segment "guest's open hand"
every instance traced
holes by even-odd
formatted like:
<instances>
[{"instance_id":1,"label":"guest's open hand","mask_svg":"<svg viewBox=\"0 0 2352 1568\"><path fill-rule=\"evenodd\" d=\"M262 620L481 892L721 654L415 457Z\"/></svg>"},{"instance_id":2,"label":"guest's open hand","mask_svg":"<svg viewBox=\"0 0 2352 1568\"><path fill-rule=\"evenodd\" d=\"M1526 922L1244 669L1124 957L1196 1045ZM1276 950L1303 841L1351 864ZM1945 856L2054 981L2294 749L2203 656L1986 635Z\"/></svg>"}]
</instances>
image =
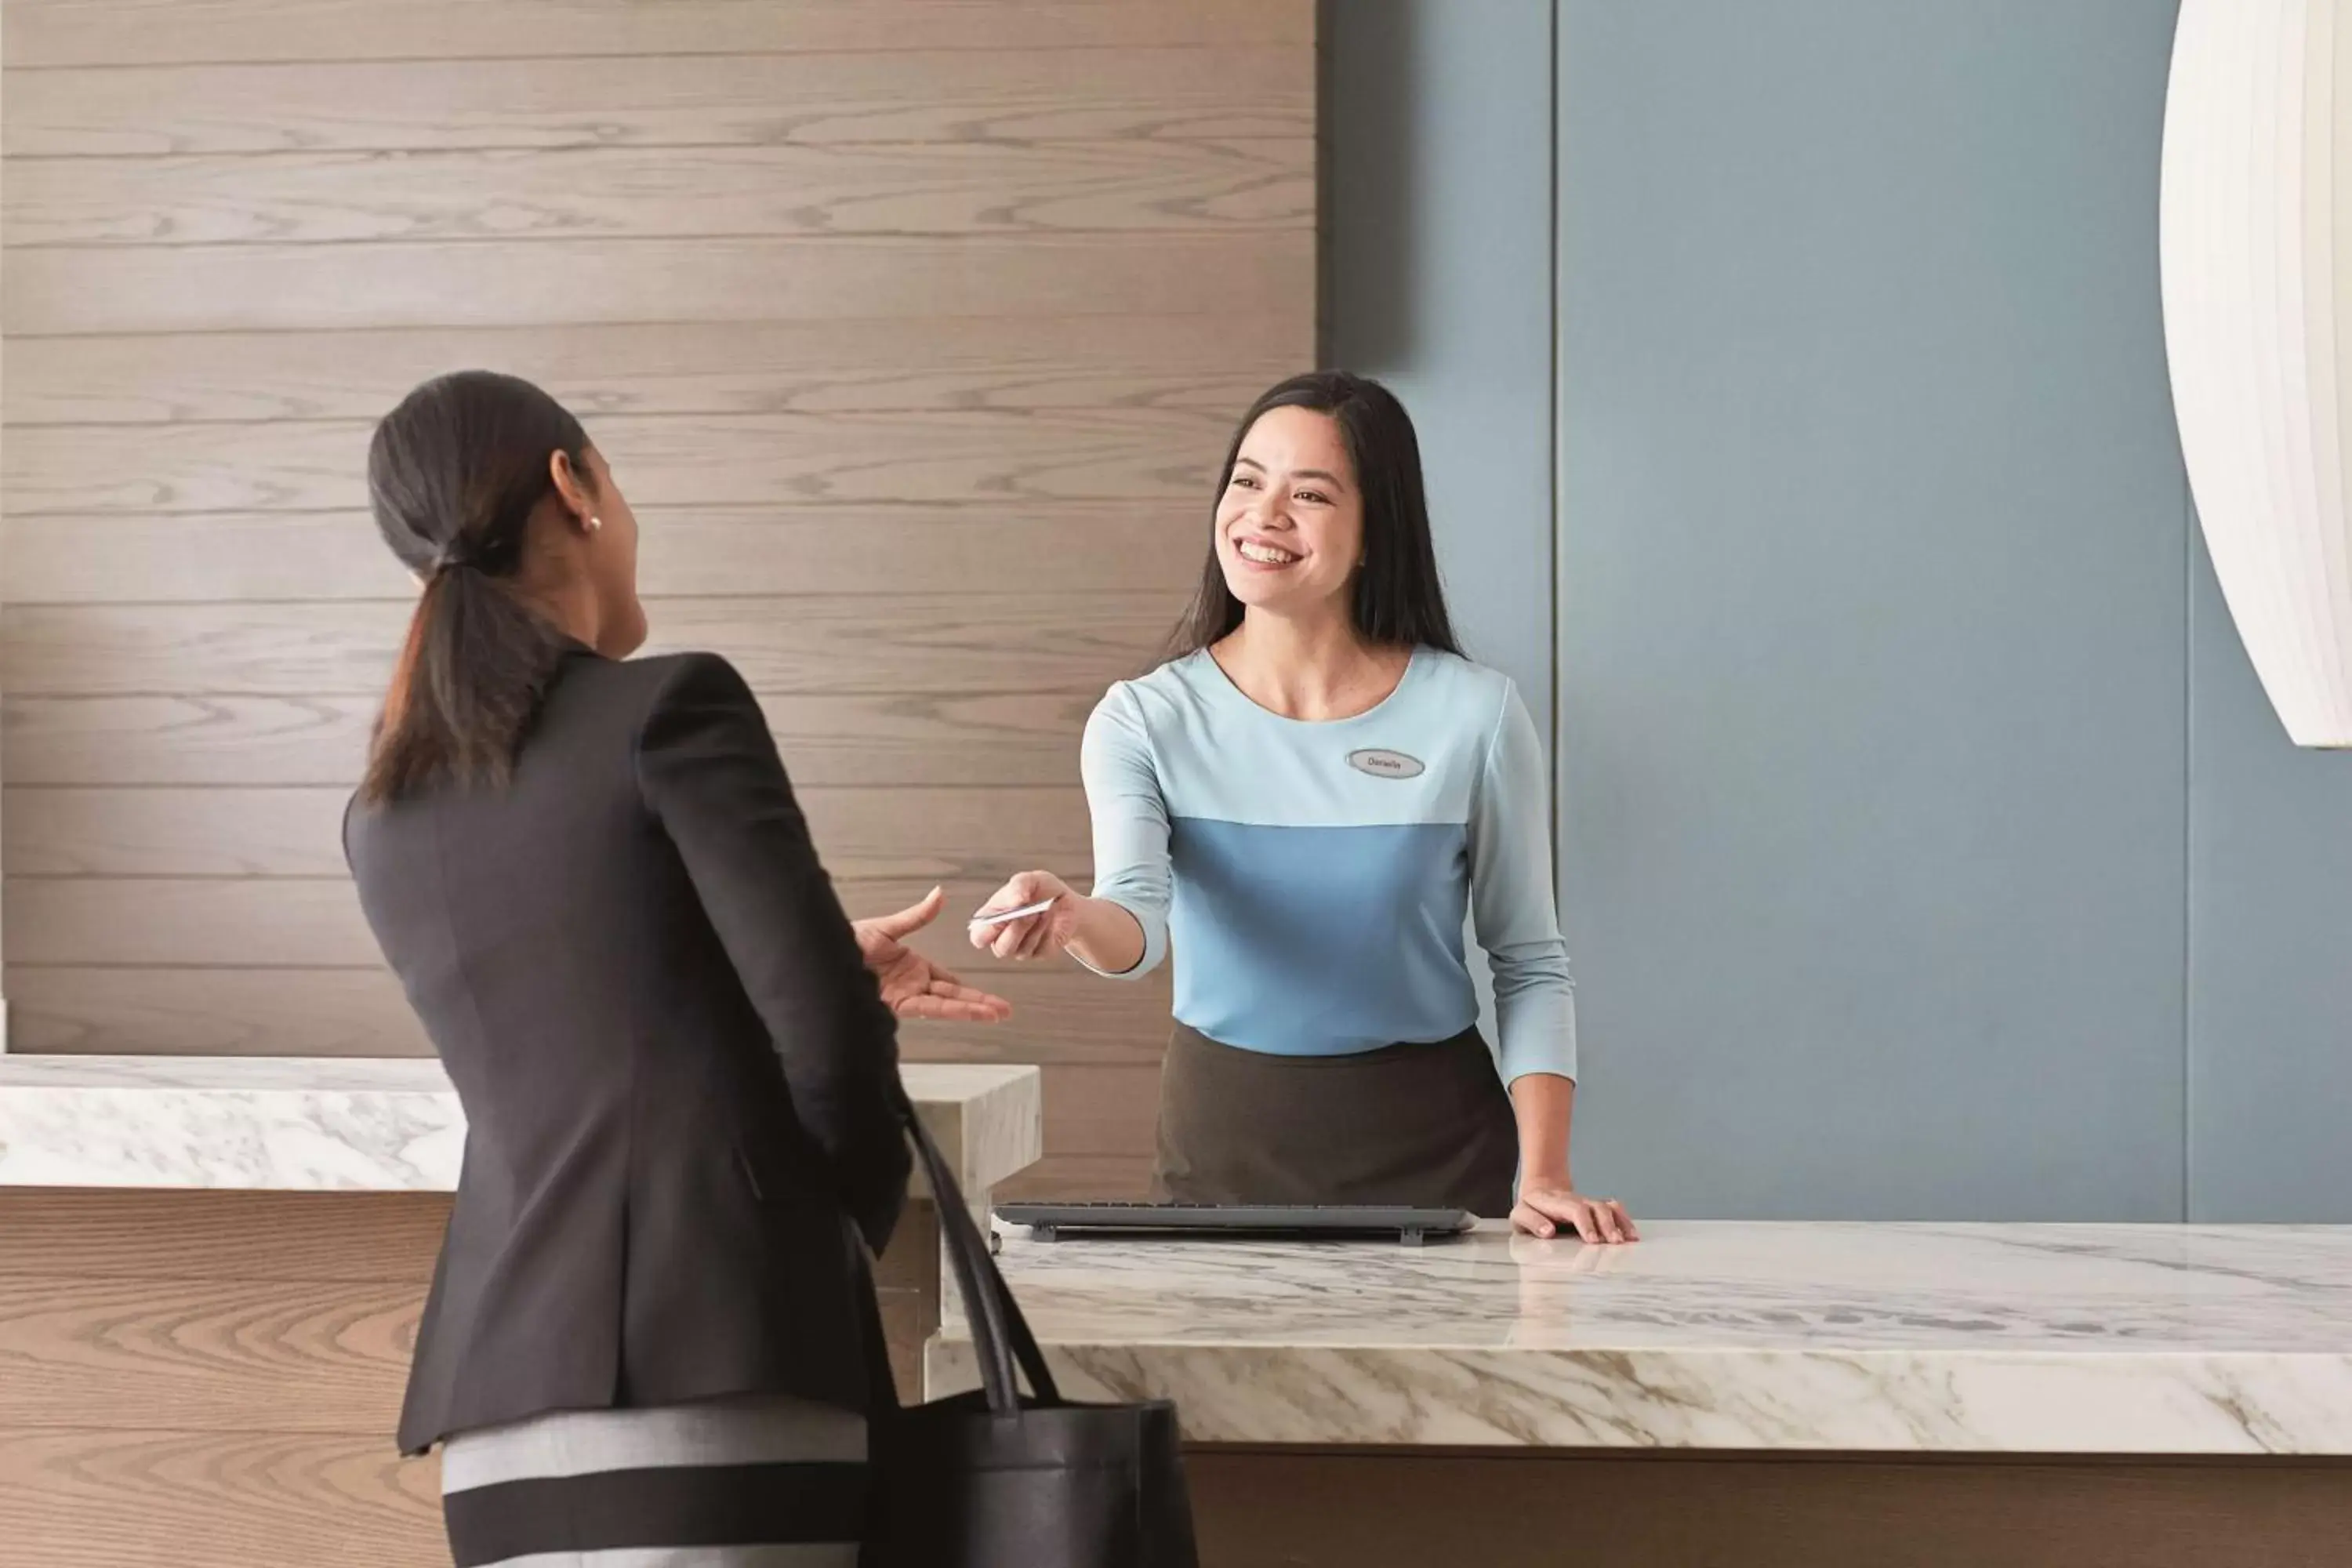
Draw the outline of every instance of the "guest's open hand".
<instances>
[{"instance_id":1,"label":"guest's open hand","mask_svg":"<svg viewBox=\"0 0 2352 1568\"><path fill-rule=\"evenodd\" d=\"M904 944L904 938L934 921L945 905L944 890L936 887L922 901L893 914L852 923L866 967L875 974L884 1001L898 1018L995 1024L1012 1016L1010 1002L961 983L957 975Z\"/></svg>"}]
</instances>

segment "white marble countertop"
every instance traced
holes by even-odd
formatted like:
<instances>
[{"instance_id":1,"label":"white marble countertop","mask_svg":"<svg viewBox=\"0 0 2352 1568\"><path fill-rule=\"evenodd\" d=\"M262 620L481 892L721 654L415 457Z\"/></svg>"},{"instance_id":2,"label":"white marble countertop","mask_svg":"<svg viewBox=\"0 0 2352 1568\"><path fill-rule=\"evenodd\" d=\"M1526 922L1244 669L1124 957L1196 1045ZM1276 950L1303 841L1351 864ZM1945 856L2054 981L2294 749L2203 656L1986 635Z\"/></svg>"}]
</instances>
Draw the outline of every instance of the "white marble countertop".
<instances>
[{"instance_id":1,"label":"white marble countertop","mask_svg":"<svg viewBox=\"0 0 2352 1568\"><path fill-rule=\"evenodd\" d=\"M465 1125L455 1091L434 1058L285 1058L0 1055L0 1186L453 1191L462 1154ZM1038 1160L1042 1152L1042 1074L1028 1066L908 1064L902 1071L908 1092L966 1187L977 1194Z\"/></svg>"},{"instance_id":2,"label":"white marble countertop","mask_svg":"<svg viewBox=\"0 0 2352 1568\"><path fill-rule=\"evenodd\" d=\"M2051 1453L2352 1455L2352 1227L1646 1223L1642 1243L1616 1249L1513 1237L1501 1227L1417 1249L1392 1245L1006 1239L1002 1262L1067 1393L1079 1398L1172 1396L1192 1438L1216 1442ZM973 1385L967 1330L954 1324L929 1350L933 1392Z\"/></svg>"}]
</instances>

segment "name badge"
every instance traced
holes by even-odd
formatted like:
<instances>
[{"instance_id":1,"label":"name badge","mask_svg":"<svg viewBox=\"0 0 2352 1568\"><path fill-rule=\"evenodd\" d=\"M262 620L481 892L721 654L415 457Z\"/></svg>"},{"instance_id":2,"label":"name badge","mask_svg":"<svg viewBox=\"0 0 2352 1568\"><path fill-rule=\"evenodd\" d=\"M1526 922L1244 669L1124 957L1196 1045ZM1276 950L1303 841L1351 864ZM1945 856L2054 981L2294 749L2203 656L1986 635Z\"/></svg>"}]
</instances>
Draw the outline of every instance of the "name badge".
<instances>
[{"instance_id":1,"label":"name badge","mask_svg":"<svg viewBox=\"0 0 2352 1568\"><path fill-rule=\"evenodd\" d=\"M1363 749L1348 753L1349 765L1362 773L1379 778L1399 780L1413 778L1424 773L1424 764L1418 759L1396 751L1382 749Z\"/></svg>"}]
</instances>

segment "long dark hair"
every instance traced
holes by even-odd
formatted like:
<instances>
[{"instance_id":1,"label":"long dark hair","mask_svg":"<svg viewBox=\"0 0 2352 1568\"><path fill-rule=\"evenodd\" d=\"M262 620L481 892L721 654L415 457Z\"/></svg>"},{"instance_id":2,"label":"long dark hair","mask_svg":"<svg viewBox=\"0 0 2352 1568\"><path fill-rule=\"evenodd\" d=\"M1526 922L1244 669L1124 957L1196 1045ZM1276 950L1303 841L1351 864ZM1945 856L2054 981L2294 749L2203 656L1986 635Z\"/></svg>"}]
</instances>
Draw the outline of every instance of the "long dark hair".
<instances>
[{"instance_id":1,"label":"long dark hair","mask_svg":"<svg viewBox=\"0 0 2352 1568\"><path fill-rule=\"evenodd\" d=\"M513 592L531 516L554 489L551 457L563 451L587 484L587 435L575 417L541 389L516 377L470 370L436 378L415 389L377 426L370 447L368 472L373 516L385 543L425 583L374 733L361 798L375 805L439 784L503 783L524 735L567 645L561 632Z\"/></svg>"},{"instance_id":2,"label":"long dark hair","mask_svg":"<svg viewBox=\"0 0 2352 1568\"><path fill-rule=\"evenodd\" d=\"M1459 655L1436 561L1417 438L1410 416L1394 395L1375 380L1340 371L1320 371L1291 377L1262 395L1240 420L1220 472L1216 494L1223 498L1245 437L1262 416L1278 407L1300 407L1332 416L1340 429L1363 504L1364 564L1356 576L1351 604L1354 628L1370 642L1384 646L1425 646ZM1245 609L1228 586L1213 536L1193 602L1168 640L1166 658L1178 658L1203 649L1239 627Z\"/></svg>"}]
</instances>

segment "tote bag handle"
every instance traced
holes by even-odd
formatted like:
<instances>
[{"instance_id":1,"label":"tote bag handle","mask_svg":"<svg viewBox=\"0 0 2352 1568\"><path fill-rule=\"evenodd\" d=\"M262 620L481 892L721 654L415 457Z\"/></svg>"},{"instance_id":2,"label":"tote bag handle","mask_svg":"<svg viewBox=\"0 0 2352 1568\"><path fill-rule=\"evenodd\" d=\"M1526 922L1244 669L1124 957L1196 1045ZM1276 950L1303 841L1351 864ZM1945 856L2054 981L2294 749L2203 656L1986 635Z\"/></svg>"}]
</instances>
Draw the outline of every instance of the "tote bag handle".
<instances>
[{"instance_id":1,"label":"tote bag handle","mask_svg":"<svg viewBox=\"0 0 2352 1568\"><path fill-rule=\"evenodd\" d=\"M1063 1403L1040 1350L975 1221L945 1157L900 1088L898 1104L915 1150L928 1177L940 1215L944 1244L965 1306L987 1405L995 1416L1018 1419L1021 1406L1016 1370L1025 1373L1036 1401L1048 1405Z\"/></svg>"}]
</instances>

